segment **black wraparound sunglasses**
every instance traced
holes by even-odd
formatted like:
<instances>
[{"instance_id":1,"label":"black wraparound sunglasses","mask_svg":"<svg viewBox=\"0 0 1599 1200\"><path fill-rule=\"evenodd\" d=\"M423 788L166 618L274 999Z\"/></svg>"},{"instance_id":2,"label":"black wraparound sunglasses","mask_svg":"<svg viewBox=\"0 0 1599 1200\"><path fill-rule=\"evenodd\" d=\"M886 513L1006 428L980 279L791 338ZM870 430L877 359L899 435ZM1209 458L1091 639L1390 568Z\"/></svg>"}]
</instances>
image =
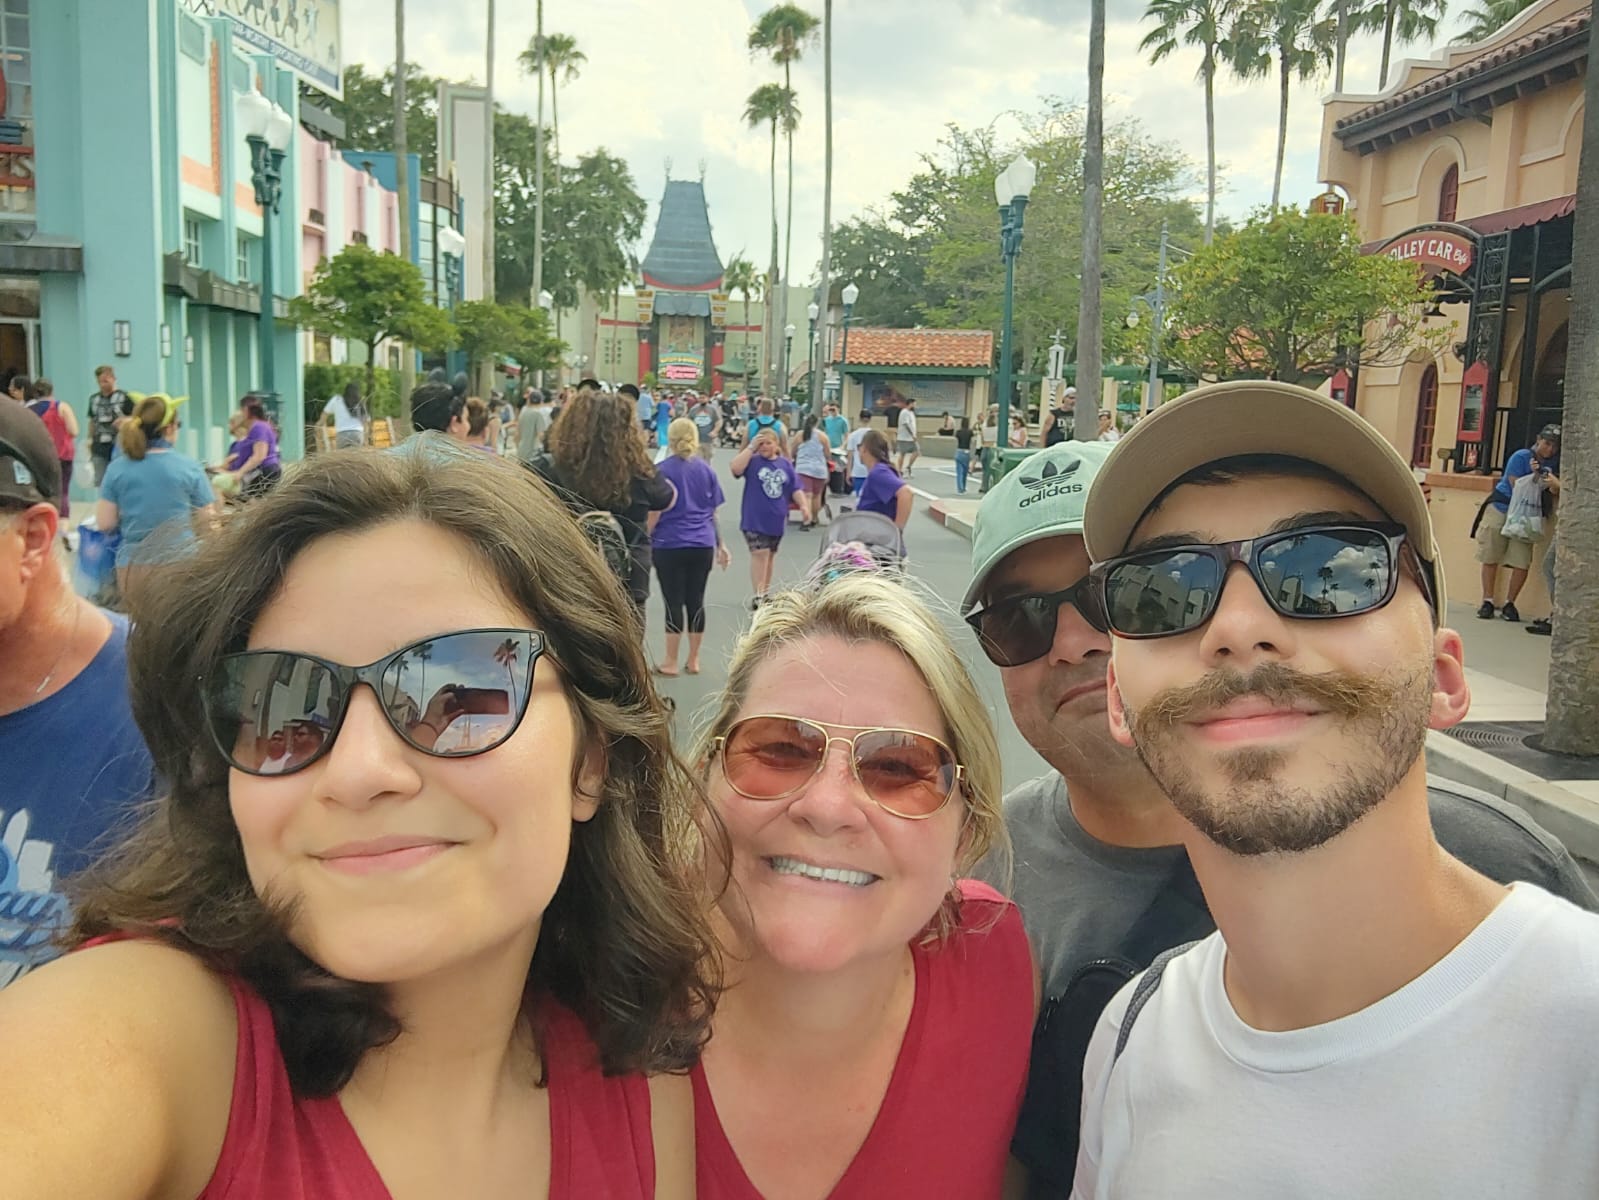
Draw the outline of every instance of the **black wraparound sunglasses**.
<instances>
[{"instance_id":1,"label":"black wraparound sunglasses","mask_svg":"<svg viewBox=\"0 0 1599 1200\"><path fill-rule=\"evenodd\" d=\"M1036 660L1048 652L1055 639L1059 611L1062 605L1070 603L1091 627L1102 633L1108 630L1102 599L1101 583L1090 574L1068 588L1052 592L1024 594L1004 599L968 615L965 619L974 630L987 657L1000 668L1018 666Z\"/></svg>"},{"instance_id":2,"label":"black wraparound sunglasses","mask_svg":"<svg viewBox=\"0 0 1599 1200\"><path fill-rule=\"evenodd\" d=\"M1186 633L1202 626L1215 614L1232 563L1243 564L1269 605L1280 615L1296 619L1335 619L1375 611L1393 599L1406 554L1415 557L1403 526L1388 522L1352 523L1294 528L1254 538L1214 544L1183 544L1144 549L1094 564L1090 574L1102 584L1104 609L1110 631L1123 639L1156 638ZM1414 563L1415 573L1424 593L1428 592L1424 572Z\"/></svg>"},{"instance_id":3,"label":"black wraparound sunglasses","mask_svg":"<svg viewBox=\"0 0 1599 1200\"><path fill-rule=\"evenodd\" d=\"M366 666L351 667L299 652L258 649L226 655L200 680L202 702L210 734L229 765L251 775L281 775L301 770L327 753L336 739L356 685L364 684L373 690L392 729L411 746L436 757L469 757L501 745L519 727L529 704L535 661L547 651L543 633L529 629L489 628L445 633L414 642Z\"/></svg>"}]
</instances>

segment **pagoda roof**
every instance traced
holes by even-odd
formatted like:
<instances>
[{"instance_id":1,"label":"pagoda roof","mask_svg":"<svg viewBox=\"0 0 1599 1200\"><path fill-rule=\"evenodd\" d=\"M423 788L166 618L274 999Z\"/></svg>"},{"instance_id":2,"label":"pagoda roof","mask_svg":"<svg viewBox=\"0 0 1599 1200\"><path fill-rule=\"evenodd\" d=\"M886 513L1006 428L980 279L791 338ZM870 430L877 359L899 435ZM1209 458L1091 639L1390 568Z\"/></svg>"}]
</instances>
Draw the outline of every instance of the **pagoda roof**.
<instances>
[{"instance_id":1,"label":"pagoda roof","mask_svg":"<svg viewBox=\"0 0 1599 1200\"><path fill-rule=\"evenodd\" d=\"M703 184L696 181L677 181L667 180L652 241L641 266L642 282L647 286L669 291L715 291L723 282L724 268L714 243Z\"/></svg>"}]
</instances>

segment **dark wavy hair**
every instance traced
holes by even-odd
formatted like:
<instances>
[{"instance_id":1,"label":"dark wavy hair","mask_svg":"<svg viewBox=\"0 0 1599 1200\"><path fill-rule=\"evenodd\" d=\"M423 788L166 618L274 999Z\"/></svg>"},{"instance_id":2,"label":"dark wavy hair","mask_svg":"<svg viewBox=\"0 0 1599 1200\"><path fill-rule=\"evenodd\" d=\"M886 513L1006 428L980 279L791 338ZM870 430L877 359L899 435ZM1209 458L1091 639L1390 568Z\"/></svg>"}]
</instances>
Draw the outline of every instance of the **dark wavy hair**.
<instances>
[{"instance_id":1,"label":"dark wavy hair","mask_svg":"<svg viewBox=\"0 0 1599 1200\"><path fill-rule=\"evenodd\" d=\"M656 470L646 453L633 406L616 395L579 389L546 435L546 443L561 483L595 508L621 511L630 505L632 479L650 477Z\"/></svg>"},{"instance_id":2,"label":"dark wavy hair","mask_svg":"<svg viewBox=\"0 0 1599 1200\"><path fill-rule=\"evenodd\" d=\"M705 899L702 791L672 750L668 716L655 691L628 597L549 488L522 468L424 434L394 451L317 457L299 467L187 560L166 567L139 596L128 646L134 715L169 790L121 847L78 882L68 946L116 932L161 940L247 981L270 1005L292 1086L302 1096L329 1096L347 1083L365 1052L390 1043L401 1031L383 986L334 977L293 944L293 908L268 904L253 890L229 806L228 768L207 731L196 681L226 653L240 650L294 558L319 539L407 519L424 521L458 538L500 588L545 632L580 729L571 772L575 787L585 747L603 747L606 769L595 817L575 825L566 871L546 912L528 974L527 999L551 995L585 1020L607 1073L681 1071L698 1057L717 990Z\"/></svg>"}]
</instances>

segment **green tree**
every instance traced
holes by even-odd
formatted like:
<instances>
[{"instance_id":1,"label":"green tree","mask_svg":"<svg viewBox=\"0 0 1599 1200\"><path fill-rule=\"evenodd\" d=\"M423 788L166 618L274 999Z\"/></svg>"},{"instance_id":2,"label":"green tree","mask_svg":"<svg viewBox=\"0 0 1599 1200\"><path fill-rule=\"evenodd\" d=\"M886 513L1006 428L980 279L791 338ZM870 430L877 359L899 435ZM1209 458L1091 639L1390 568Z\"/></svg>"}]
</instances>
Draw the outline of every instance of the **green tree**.
<instances>
[{"instance_id":1,"label":"green tree","mask_svg":"<svg viewBox=\"0 0 1599 1200\"><path fill-rule=\"evenodd\" d=\"M1454 39L1455 43L1472 44L1484 41L1496 33L1524 10L1535 4L1539 0L1479 0L1476 6L1466 11L1464 17L1467 22Z\"/></svg>"},{"instance_id":2,"label":"green tree","mask_svg":"<svg viewBox=\"0 0 1599 1200\"><path fill-rule=\"evenodd\" d=\"M927 260L927 238L914 236L902 226L880 214L870 212L841 223L833 232L830 276L855 283L862 289L853 315L863 325L909 328L924 322L930 304L926 280Z\"/></svg>"},{"instance_id":3,"label":"green tree","mask_svg":"<svg viewBox=\"0 0 1599 1200\"><path fill-rule=\"evenodd\" d=\"M749 128L770 127L769 169L771 197L771 238L770 263L765 288L769 301L776 288L778 276L779 226L776 156L780 123L791 132L798 119L798 108L793 90L776 84L766 84L755 89L748 98L743 116ZM773 305L768 301L765 311L766 340L769 345L773 327ZM767 365L770 359L768 350L763 347L761 367L762 389L768 390Z\"/></svg>"},{"instance_id":4,"label":"green tree","mask_svg":"<svg viewBox=\"0 0 1599 1200\"><path fill-rule=\"evenodd\" d=\"M316 99L344 123L347 130L341 145L351 149L391 152L395 151L395 130L394 67L390 67L378 76L370 75L361 64L352 64L344 70L344 96L342 100L332 100L317 92ZM418 64L408 62L405 85L406 124L405 133L408 152L420 155L424 172L437 169L438 78L426 74Z\"/></svg>"},{"instance_id":5,"label":"green tree","mask_svg":"<svg viewBox=\"0 0 1599 1200\"><path fill-rule=\"evenodd\" d=\"M724 286L730 294L736 292L741 294L743 305L743 346L748 346L749 309L752 296L758 284L758 271L754 263L741 252L736 254L727 262L724 272Z\"/></svg>"},{"instance_id":6,"label":"green tree","mask_svg":"<svg viewBox=\"0 0 1599 1200\"><path fill-rule=\"evenodd\" d=\"M1320 0L1252 0L1241 10L1233 43L1233 68L1243 79L1266 78L1276 69L1279 88L1278 138L1271 205L1274 209L1280 202L1287 133L1290 90L1293 81L1311 81L1331 64L1336 48L1336 18L1321 15Z\"/></svg>"},{"instance_id":7,"label":"green tree","mask_svg":"<svg viewBox=\"0 0 1599 1200\"><path fill-rule=\"evenodd\" d=\"M1372 28L1380 28L1382 35L1382 52L1379 77L1379 88L1387 87L1393 48L1396 43L1402 45L1434 36L1446 11L1447 0L1378 0L1368 12L1367 20Z\"/></svg>"},{"instance_id":8,"label":"green tree","mask_svg":"<svg viewBox=\"0 0 1599 1200\"><path fill-rule=\"evenodd\" d=\"M1230 33L1238 0L1149 0L1143 19L1155 24L1139 45L1148 53L1152 64L1157 64L1183 46L1198 48L1203 56L1198 73L1204 87L1206 131L1207 194L1205 241L1209 242L1214 235L1217 182L1216 170L1214 90L1217 71L1223 60L1223 52L1231 50Z\"/></svg>"},{"instance_id":9,"label":"green tree","mask_svg":"<svg viewBox=\"0 0 1599 1200\"><path fill-rule=\"evenodd\" d=\"M542 310L514 304L501 304L485 301L466 301L457 306L454 316L457 343L469 359L468 376L474 375L482 362L505 356L513 357L526 370L550 370L558 366L563 344L550 331L547 314Z\"/></svg>"},{"instance_id":10,"label":"green tree","mask_svg":"<svg viewBox=\"0 0 1599 1200\"><path fill-rule=\"evenodd\" d=\"M543 69L549 76L551 88L551 131L554 163L558 171L560 158L558 100L559 82L575 82L588 60L586 55L579 47L575 37L567 34L547 34L543 40ZM538 41L536 36L519 56L519 63L525 74L537 74L540 59Z\"/></svg>"},{"instance_id":11,"label":"green tree","mask_svg":"<svg viewBox=\"0 0 1599 1200\"><path fill-rule=\"evenodd\" d=\"M426 302L422 272L413 264L389 253L378 253L367 246L354 243L319 265L305 294L290 301L290 316L296 323L319 333L361 344L366 349L367 373L364 394L373 396L376 346L386 340L402 340L425 352L447 348L454 340L449 316Z\"/></svg>"},{"instance_id":12,"label":"green tree","mask_svg":"<svg viewBox=\"0 0 1599 1200\"><path fill-rule=\"evenodd\" d=\"M1173 270L1165 356L1201 376L1270 378L1295 383L1328 375L1341 363L1371 366L1404 361L1417 345L1440 351L1452 332L1426 328L1425 308L1433 293L1413 264L1363 252L1357 226L1349 214L1305 214L1289 207L1258 212L1241 228L1202 247Z\"/></svg>"},{"instance_id":13,"label":"green tree","mask_svg":"<svg viewBox=\"0 0 1599 1200\"><path fill-rule=\"evenodd\" d=\"M794 170L794 134L799 116L791 75L792 64L801 58L805 49L817 41L820 21L808 12L793 3L782 3L764 12L748 34L748 47L753 54L766 54L783 70L784 88L790 98L790 110L784 117L787 152L787 191L782 271L779 278L783 287L779 294L778 312L772 330L781 329L787 324L787 289L791 276L791 260Z\"/></svg>"},{"instance_id":14,"label":"green tree","mask_svg":"<svg viewBox=\"0 0 1599 1200\"><path fill-rule=\"evenodd\" d=\"M642 234L648 207L637 190L627 162L601 148L578 158L549 195L546 213L545 264L543 282L562 309L576 307L583 291L604 296L635 276L628 249Z\"/></svg>"}]
</instances>

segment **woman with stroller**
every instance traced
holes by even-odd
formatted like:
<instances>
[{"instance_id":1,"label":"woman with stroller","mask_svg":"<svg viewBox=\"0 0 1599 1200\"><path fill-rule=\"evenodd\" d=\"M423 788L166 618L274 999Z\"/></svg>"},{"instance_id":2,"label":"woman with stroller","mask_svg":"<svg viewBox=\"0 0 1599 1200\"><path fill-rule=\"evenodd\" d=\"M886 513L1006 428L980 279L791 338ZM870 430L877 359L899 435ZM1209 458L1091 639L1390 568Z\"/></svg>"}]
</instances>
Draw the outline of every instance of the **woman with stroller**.
<instances>
[{"instance_id":1,"label":"woman with stroller","mask_svg":"<svg viewBox=\"0 0 1599 1200\"><path fill-rule=\"evenodd\" d=\"M890 451L886 437L880 431L872 430L863 437L858 453L867 469L865 482L860 490L857 511L878 513L889 518L903 532L913 507L914 492L889 462Z\"/></svg>"}]
</instances>

